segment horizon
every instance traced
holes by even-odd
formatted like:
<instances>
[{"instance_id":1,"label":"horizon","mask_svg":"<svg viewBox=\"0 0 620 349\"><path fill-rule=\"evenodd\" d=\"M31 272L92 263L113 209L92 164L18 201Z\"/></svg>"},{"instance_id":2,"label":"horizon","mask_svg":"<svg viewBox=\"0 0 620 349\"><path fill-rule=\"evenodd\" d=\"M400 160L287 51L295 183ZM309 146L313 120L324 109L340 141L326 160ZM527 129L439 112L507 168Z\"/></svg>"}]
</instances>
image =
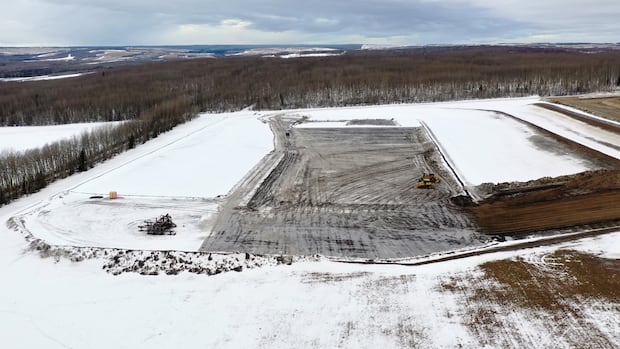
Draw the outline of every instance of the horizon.
<instances>
[{"instance_id":1,"label":"horizon","mask_svg":"<svg viewBox=\"0 0 620 349\"><path fill-rule=\"evenodd\" d=\"M507 42L485 43L439 43L417 44L392 44L346 43L339 44L329 43L273 43L251 44L246 43L208 44L210 43L202 44L197 43L195 44L113 44L49 45L29 44L19 45L10 45L0 44L1 48L108 48L113 47L136 48L147 48L151 47L155 48L172 47L244 47L287 48L285 47L296 48L313 47L317 48L326 47L324 48L354 46L365 46L389 49L394 48L442 47L453 47L463 46L467 47L474 46L512 46L537 45L620 45L620 41L615 42L611 41L607 42L603 41L567 41L553 42L540 41L536 42Z\"/></svg>"}]
</instances>

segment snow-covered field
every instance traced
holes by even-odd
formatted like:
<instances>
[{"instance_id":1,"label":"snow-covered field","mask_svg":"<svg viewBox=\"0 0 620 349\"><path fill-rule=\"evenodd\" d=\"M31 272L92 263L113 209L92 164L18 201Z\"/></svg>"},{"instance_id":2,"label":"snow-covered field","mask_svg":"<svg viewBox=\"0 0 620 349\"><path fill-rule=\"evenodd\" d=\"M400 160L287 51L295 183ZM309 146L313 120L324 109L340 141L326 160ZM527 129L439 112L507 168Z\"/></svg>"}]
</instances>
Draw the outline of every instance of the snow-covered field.
<instances>
[{"instance_id":1,"label":"snow-covered field","mask_svg":"<svg viewBox=\"0 0 620 349\"><path fill-rule=\"evenodd\" d=\"M35 81L50 80L54 80L78 77L86 74L84 73L71 73L73 74L51 75L43 75L27 77L9 78L0 78L0 81L11 82L16 82Z\"/></svg>"},{"instance_id":2,"label":"snow-covered field","mask_svg":"<svg viewBox=\"0 0 620 349\"><path fill-rule=\"evenodd\" d=\"M289 58L312 57L320 57L340 55L344 52L335 48L315 47L277 47L273 48L257 48L249 49L232 55L237 56L255 56L272 57Z\"/></svg>"},{"instance_id":3,"label":"snow-covered field","mask_svg":"<svg viewBox=\"0 0 620 349\"><path fill-rule=\"evenodd\" d=\"M533 98L529 103L519 103L519 99L503 104L500 109L496 109L496 105L489 100L468 103L472 108L476 108L492 110L498 110L514 116L519 119L532 124L580 144L620 160L620 136L616 133L600 128L593 126L565 115L532 105L538 100ZM588 116L592 119L598 119L597 117L580 111L581 114ZM560 108L571 110L571 109L560 105Z\"/></svg>"},{"instance_id":4,"label":"snow-covered field","mask_svg":"<svg viewBox=\"0 0 620 349\"><path fill-rule=\"evenodd\" d=\"M464 325L468 320L467 307L476 307L457 293L442 291L440 284L465 275L477 275L476 266L487 261L518 256L536 260L548 253L552 248L488 255L438 264L416 267L341 264L327 261L295 263L291 266L270 266L238 273L231 272L209 277L187 273L177 275L143 276L133 273L114 276L101 271L102 261L97 259L76 263L65 260L42 259L32 252L23 252L27 245L18 234L0 227L4 238L0 248L0 274L4 283L0 290L0 338L6 348L159 348L182 347L237 348L241 347L262 348L412 348L481 347L483 342ZM556 345L558 338L527 310L503 307L498 314L518 320L511 335L537 339L526 347L566 347ZM602 309L594 303L584 308L588 322L618 344L617 324L620 319L612 304ZM619 233L571 244L566 247L618 256ZM8 210L1 208L0 215L4 222ZM500 348L487 343L486 348Z\"/></svg>"},{"instance_id":5,"label":"snow-covered field","mask_svg":"<svg viewBox=\"0 0 620 349\"><path fill-rule=\"evenodd\" d=\"M218 204L213 200L191 199L184 198L128 197L115 200L103 199L90 199L84 195L72 193L59 194L53 199L41 204L23 217L28 230L35 236L53 245L92 247L110 247L128 249L197 251L206 237L208 220L217 210ZM144 225L144 221L154 219L163 214L170 214L177 226L175 235L151 236L140 230L139 226Z\"/></svg>"},{"instance_id":6,"label":"snow-covered field","mask_svg":"<svg viewBox=\"0 0 620 349\"><path fill-rule=\"evenodd\" d=\"M19 216L25 221L27 229L35 236L55 245L63 245L141 249L157 249L195 251L199 248L208 231L209 219L218 207L218 196L226 194L264 156L273 148L273 137L268 125L259 120L252 111L226 114L206 114L134 149L124 153L85 173L65 179L63 190ZM138 226L163 214L170 214L177 225L175 236L149 236L138 230ZM110 191L116 191L120 197L116 200L108 200ZM104 198L89 199L98 195Z\"/></svg>"},{"instance_id":7,"label":"snow-covered field","mask_svg":"<svg viewBox=\"0 0 620 349\"><path fill-rule=\"evenodd\" d=\"M75 188L75 192L98 194L107 193L113 190L124 196L128 195L205 198L213 198L219 195L224 195L266 154L273 149L273 136L267 124L262 122L251 111L237 113L204 115L195 120L180 126L143 146L129 156L130 160L119 165L105 164L111 169L103 175L95 177Z\"/></svg>"},{"instance_id":8,"label":"snow-covered field","mask_svg":"<svg viewBox=\"0 0 620 349\"><path fill-rule=\"evenodd\" d=\"M63 258L39 258L22 235L5 224L10 218L16 219L35 236L54 244L145 249L195 250L208 228L209 217L217 208L217 195L226 194L273 146L273 137L267 125L260 120L271 112L245 112L205 115L90 170L53 183L44 190L0 208L0 277L0 340L5 348L159 348L182 347L235 348L408 348L501 347L488 338L480 338L466 326L473 306L463 294L443 290L441 284L464 275L480 275L477 265L489 261L520 256L528 260L545 260L541 257L560 247L585 251L616 259L620 257L620 232L552 247L491 254L417 267L345 264L327 261L295 263L209 276L184 272L177 275L143 276L133 272L115 276L101 271L105 257L75 263ZM418 126L423 120L456 166L470 182L523 179L527 177L579 171L584 166L569 155L550 154L531 142L532 131L512 119L479 109L512 111L524 118L530 116L528 105L537 99L527 99L292 111L288 114L309 116L311 120L345 120L365 118L393 118L401 126ZM567 347L552 340L559 336L526 309L500 307L495 310L513 321L513 331L530 340L528 347ZM620 346L618 305L596 302L582 304L586 323ZM176 236L147 237L134 231L139 221L167 212L178 218L179 228ZM90 194L104 194L111 190L119 191L121 200L89 199ZM576 136L597 137L590 128L578 128ZM528 162L532 156L537 161L555 161L552 168ZM505 156L515 156L510 163L499 162ZM542 122L533 112L532 122ZM520 167L536 166L526 171ZM469 161L478 165L467 167Z\"/></svg>"},{"instance_id":9,"label":"snow-covered field","mask_svg":"<svg viewBox=\"0 0 620 349\"><path fill-rule=\"evenodd\" d=\"M96 122L94 123L79 123L62 125L46 126L29 126L7 127L0 127L0 153L3 151L22 151L42 147L47 144L62 140L80 136L82 133L91 131L101 127L113 126L119 122Z\"/></svg>"},{"instance_id":10,"label":"snow-covered field","mask_svg":"<svg viewBox=\"0 0 620 349\"><path fill-rule=\"evenodd\" d=\"M297 53L285 54L278 57L285 59L293 58L312 57L321 57L336 56L344 54L342 53L328 53L322 52L324 53Z\"/></svg>"}]
</instances>

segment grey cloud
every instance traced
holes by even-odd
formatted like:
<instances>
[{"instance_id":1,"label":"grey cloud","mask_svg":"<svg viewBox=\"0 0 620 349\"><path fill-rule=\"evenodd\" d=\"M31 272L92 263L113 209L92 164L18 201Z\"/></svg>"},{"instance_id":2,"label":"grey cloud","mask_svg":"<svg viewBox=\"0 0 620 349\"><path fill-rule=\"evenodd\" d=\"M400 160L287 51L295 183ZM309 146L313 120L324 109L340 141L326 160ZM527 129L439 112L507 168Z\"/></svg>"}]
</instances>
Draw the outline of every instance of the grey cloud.
<instances>
[{"instance_id":1,"label":"grey cloud","mask_svg":"<svg viewBox=\"0 0 620 349\"><path fill-rule=\"evenodd\" d=\"M252 1L246 0L38 0L29 0L8 5L23 13L13 18L24 22L21 26L29 26L29 36L40 35L42 39L75 44L130 44L153 43L172 44L176 42L158 42L158 37L165 37L181 25L204 25L217 26L225 20L234 19L250 23L248 29L254 30L257 42L262 42L261 33L293 32L292 38L317 38L324 43L338 42L347 37L366 38L419 37L420 43L442 43L481 42L491 40L507 40L543 34L561 37L563 33L573 37L598 37L591 30L599 31L599 36L611 36L620 29L617 24L618 6L607 0L592 0L580 18L573 15L579 10L564 10L561 5L537 5L537 12L528 12L526 1L506 0L493 1L479 0L449 0L443 1L421 0L371 0L349 1L324 0L304 1L278 0ZM6 34L8 29L20 27L0 19L0 42L19 41L19 33ZM608 11L601 13L590 8L600 1ZM519 15L511 16L511 8Z\"/></svg>"},{"instance_id":2,"label":"grey cloud","mask_svg":"<svg viewBox=\"0 0 620 349\"><path fill-rule=\"evenodd\" d=\"M448 31L447 36L458 35L460 40L470 35L482 35L499 30L516 32L532 26L525 23L494 17L485 9L465 4L446 4L421 0L405 1L388 1L368 0L352 2L343 1L318 0L303 2L298 2L291 6L291 1L281 0L269 0L254 3L245 1L229 1L224 8L220 2L204 1L197 6L185 18L194 23L216 24L224 18L236 18L252 22L252 28L264 31L294 31L318 33L357 34L364 36L384 36L407 35L419 32L431 32Z\"/></svg>"},{"instance_id":3,"label":"grey cloud","mask_svg":"<svg viewBox=\"0 0 620 349\"><path fill-rule=\"evenodd\" d=\"M217 25L223 20L231 18L250 21L252 29L269 32L293 31L304 33L343 35L357 35L363 37L401 36L419 33L432 33L448 42L471 39L500 29L504 31L518 31L513 28L523 28L525 24L498 18L493 18L482 9L464 4L452 5L421 0L405 1L392 1L365 0L356 2L321 0L292 2L284 0L246 1L235 0L221 1L180 0L176 1L149 0L47 0L47 3L61 6L64 11L75 14L53 24L58 27L50 30L57 36L69 36L82 43L89 41L106 42L140 41L140 36L146 32L156 33L168 30L177 25L188 24L200 24Z\"/></svg>"},{"instance_id":4,"label":"grey cloud","mask_svg":"<svg viewBox=\"0 0 620 349\"><path fill-rule=\"evenodd\" d=\"M493 16L484 8L463 4L445 4L440 2L416 1L382 1L370 0L351 2L320 0L299 4L293 7L285 6L287 2L280 0L270 0L255 8L236 11L227 15L249 20L256 29L268 31L283 31L292 30L317 33L332 33L336 35L355 34L368 37L403 36L420 33L441 37L446 42L466 40L475 40L481 37L495 36L498 32L510 35L521 34L535 25Z\"/></svg>"}]
</instances>

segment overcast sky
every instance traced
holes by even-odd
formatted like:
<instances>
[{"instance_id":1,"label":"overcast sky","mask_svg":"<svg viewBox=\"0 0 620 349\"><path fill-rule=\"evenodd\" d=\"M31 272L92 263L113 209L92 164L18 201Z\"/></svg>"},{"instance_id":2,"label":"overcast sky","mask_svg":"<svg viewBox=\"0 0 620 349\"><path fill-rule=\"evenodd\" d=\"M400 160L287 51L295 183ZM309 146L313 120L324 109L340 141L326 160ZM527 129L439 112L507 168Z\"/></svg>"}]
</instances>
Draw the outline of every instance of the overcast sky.
<instances>
[{"instance_id":1,"label":"overcast sky","mask_svg":"<svg viewBox=\"0 0 620 349\"><path fill-rule=\"evenodd\" d=\"M394 45L524 42L620 42L620 0L357 0L165 0L2 0L0 19L0 46L43 45L132 45L193 44L331 44L349 43Z\"/></svg>"}]
</instances>

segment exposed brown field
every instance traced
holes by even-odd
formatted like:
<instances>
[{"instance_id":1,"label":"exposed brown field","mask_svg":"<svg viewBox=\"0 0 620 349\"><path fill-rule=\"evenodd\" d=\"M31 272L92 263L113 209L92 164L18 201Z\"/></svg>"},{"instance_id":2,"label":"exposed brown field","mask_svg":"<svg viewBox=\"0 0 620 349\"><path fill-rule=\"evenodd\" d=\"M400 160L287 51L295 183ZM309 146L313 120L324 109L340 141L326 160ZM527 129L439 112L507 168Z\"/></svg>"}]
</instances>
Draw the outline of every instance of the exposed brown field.
<instances>
[{"instance_id":1,"label":"exposed brown field","mask_svg":"<svg viewBox=\"0 0 620 349\"><path fill-rule=\"evenodd\" d=\"M571 250L561 250L548 254L527 256L527 259L503 260L488 262L480 266L481 276L454 276L439 285L442 290L462 295L464 299L465 325L478 339L481 345L490 345L495 347L547 347L532 335L539 331L550 333L556 347L593 348L615 348L619 339L613 335L613 316L600 323L592 314L598 312L609 312L617 314L620 306L620 260L601 258ZM523 326L514 322L520 318ZM611 323L610 332L605 329Z\"/></svg>"},{"instance_id":2,"label":"exposed brown field","mask_svg":"<svg viewBox=\"0 0 620 349\"><path fill-rule=\"evenodd\" d=\"M552 310L562 310L566 308L567 301L582 298L596 297L614 303L620 302L620 260L599 258L591 255L569 250L559 250L533 263L520 258L516 260L503 260L484 263L480 267L483 271L486 278L500 282L501 287L498 293L503 295L497 298L528 308Z\"/></svg>"},{"instance_id":3,"label":"exposed brown field","mask_svg":"<svg viewBox=\"0 0 620 349\"><path fill-rule=\"evenodd\" d=\"M615 221L620 219L620 170L609 170L607 171L592 171L570 176L544 179L516 185L508 190L504 189L503 196L501 186L496 187L499 194L485 200L478 206L471 208L480 229L488 233L501 234L523 233L603 222ZM556 185L549 187L543 185L556 182Z\"/></svg>"},{"instance_id":4,"label":"exposed brown field","mask_svg":"<svg viewBox=\"0 0 620 349\"><path fill-rule=\"evenodd\" d=\"M597 98L564 97L553 98L549 99L551 102L565 105L580 109L594 115L616 121L620 121L620 96L615 97Z\"/></svg>"}]
</instances>

